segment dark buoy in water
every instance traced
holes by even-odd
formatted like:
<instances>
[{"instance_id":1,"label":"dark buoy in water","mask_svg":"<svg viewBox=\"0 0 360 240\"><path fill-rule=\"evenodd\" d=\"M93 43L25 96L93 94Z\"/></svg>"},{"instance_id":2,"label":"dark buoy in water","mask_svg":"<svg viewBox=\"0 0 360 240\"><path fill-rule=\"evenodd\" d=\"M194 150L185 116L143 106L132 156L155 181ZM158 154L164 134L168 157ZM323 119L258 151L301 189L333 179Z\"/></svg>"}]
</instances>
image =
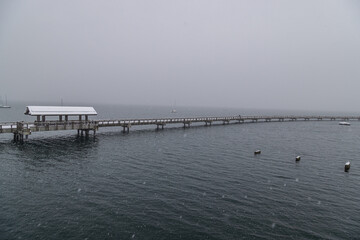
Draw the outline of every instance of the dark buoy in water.
<instances>
[{"instance_id":1,"label":"dark buoy in water","mask_svg":"<svg viewBox=\"0 0 360 240\"><path fill-rule=\"evenodd\" d=\"M254 153L254 155L257 155L261 153L261 150L256 150Z\"/></svg>"},{"instance_id":2,"label":"dark buoy in water","mask_svg":"<svg viewBox=\"0 0 360 240\"><path fill-rule=\"evenodd\" d=\"M345 163L345 169L344 167L345 172L348 172L350 168L350 162L349 161Z\"/></svg>"},{"instance_id":3,"label":"dark buoy in water","mask_svg":"<svg viewBox=\"0 0 360 240\"><path fill-rule=\"evenodd\" d=\"M299 156L298 156L295 158L296 162L300 161L301 157Z\"/></svg>"}]
</instances>

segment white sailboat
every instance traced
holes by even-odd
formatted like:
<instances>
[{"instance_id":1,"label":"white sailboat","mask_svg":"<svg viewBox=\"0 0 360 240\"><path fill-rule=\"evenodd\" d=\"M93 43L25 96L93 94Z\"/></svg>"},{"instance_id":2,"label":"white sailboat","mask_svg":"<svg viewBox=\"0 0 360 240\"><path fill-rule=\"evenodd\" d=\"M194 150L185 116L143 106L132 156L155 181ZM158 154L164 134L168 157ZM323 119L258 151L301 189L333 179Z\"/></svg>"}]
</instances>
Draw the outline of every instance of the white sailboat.
<instances>
[{"instance_id":1,"label":"white sailboat","mask_svg":"<svg viewBox=\"0 0 360 240\"><path fill-rule=\"evenodd\" d=\"M171 113L176 113L177 112L176 107L176 100L175 103L173 107L172 108Z\"/></svg>"},{"instance_id":2,"label":"white sailboat","mask_svg":"<svg viewBox=\"0 0 360 240\"><path fill-rule=\"evenodd\" d=\"M7 96L5 96L5 104L4 106L3 101L1 97L1 102L2 102L0 106L0 108L11 108L7 103Z\"/></svg>"}]
</instances>

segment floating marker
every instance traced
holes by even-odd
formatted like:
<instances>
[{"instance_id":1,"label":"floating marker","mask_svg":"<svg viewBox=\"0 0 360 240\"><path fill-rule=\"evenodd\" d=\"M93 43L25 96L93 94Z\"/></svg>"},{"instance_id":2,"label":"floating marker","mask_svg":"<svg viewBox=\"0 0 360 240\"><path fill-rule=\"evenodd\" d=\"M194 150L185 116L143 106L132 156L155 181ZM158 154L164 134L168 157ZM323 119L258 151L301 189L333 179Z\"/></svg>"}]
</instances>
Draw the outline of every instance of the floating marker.
<instances>
[{"instance_id":1,"label":"floating marker","mask_svg":"<svg viewBox=\"0 0 360 240\"><path fill-rule=\"evenodd\" d=\"M300 161L301 157L299 156L298 155L295 159L297 162Z\"/></svg>"},{"instance_id":2,"label":"floating marker","mask_svg":"<svg viewBox=\"0 0 360 240\"><path fill-rule=\"evenodd\" d=\"M345 172L348 172L350 168L350 162L349 161L345 163L345 169L344 167Z\"/></svg>"},{"instance_id":3,"label":"floating marker","mask_svg":"<svg viewBox=\"0 0 360 240\"><path fill-rule=\"evenodd\" d=\"M253 153L256 155L261 153L261 150L257 150Z\"/></svg>"}]
</instances>

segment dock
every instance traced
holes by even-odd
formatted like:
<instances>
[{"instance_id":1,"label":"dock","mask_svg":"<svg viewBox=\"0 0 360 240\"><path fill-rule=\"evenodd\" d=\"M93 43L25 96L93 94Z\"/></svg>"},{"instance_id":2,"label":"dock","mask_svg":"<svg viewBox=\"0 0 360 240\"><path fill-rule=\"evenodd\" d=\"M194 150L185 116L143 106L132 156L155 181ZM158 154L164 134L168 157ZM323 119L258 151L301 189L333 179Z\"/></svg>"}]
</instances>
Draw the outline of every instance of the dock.
<instances>
[{"instance_id":1,"label":"dock","mask_svg":"<svg viewBox=\"0 0 360 240\"><path fill-rule=\"evenodd\" d=\"M202 117L180 118L166 118L144 119L128 119L106 120L89 120L87 116L83 120L80 115L78 120L69 120L67 116L63 119L60 115L59 120L45 120L45 116L41 122L39 119L33 122L10 122L0 123L0 134L4 134L9 133L13 134L13 138L14 142L23 142L30 135L36 132L76 130L78 135L88 137L91 131L95 137L95 135L99 128L112 127L121 127L123 133L129 133L131 127L138 126L152 125L157 130L164 129L165 126L170 125L176 125L179 127L188 128L195 123L202 124L205 126L210 126L214 124L221 124L225 125L230 124L255 123L262 122L284 122L307 121L360 121L360 116L240 116L218 117Z\"/></svg>"}]
</instances>

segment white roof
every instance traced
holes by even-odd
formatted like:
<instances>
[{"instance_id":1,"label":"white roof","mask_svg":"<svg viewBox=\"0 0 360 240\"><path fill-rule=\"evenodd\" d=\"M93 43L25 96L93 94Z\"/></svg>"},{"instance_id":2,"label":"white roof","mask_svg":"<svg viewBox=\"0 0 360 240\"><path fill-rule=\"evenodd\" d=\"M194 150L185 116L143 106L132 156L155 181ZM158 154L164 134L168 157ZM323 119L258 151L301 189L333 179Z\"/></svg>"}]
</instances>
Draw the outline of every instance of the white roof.
<instances>
[{"instance_id":1,"label":"white roof","mask_svg":"<svg viewBox=\"0 0 360 240\"><path fill-rule=\"evenodd\" d=\"M38 116L47 116L72 115L97 115L97 113L93 107L83 107L63 106L27 106L25 111L24 113L25 115Z\"/></svg>"}]
</instances>

